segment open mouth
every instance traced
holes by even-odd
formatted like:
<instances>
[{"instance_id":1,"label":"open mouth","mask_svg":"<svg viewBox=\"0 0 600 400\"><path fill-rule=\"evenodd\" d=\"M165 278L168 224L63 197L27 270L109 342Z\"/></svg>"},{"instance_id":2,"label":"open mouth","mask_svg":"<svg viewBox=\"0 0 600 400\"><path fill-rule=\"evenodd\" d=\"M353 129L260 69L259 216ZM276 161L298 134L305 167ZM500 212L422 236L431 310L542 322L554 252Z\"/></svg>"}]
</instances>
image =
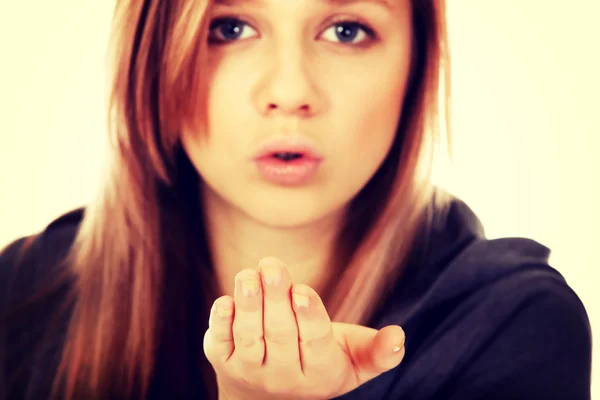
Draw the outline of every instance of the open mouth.
<instances>
[{"instance_id":1,"label":"open mouth","mask_svg":"<svg viewBox=\"0 0 600 400\"><path fill-rule=\"evenodd\" d=\"M279 160L288 162L289 161L293 161L299 159L303 157L303 153L289 152L280 152L272 154L272 158L273 157Z\"/></svg>"},{"instance_id":2,"label":"open mouth","mask_svg":"<svg viewBox=\"0 0 600 400\"><path fill-rule=\"evenodd\" d=\"M307 183L317 172L322 160L318 153L309 146L303 146L285 143L283 144L276 143L265 148L255 160L259 173L268 181L274 184L287 186L302 185Z\"/></svg>"}]
</instances>

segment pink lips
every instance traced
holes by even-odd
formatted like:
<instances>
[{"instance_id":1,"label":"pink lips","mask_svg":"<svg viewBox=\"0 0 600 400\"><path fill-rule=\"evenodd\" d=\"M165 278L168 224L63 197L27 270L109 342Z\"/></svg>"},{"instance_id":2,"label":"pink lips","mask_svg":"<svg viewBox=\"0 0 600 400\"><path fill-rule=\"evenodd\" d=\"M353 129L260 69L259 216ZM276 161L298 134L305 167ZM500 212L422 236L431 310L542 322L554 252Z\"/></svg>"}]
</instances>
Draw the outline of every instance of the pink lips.
<instances>
[{"instance_id":1,"label":"pink lips","mask_svg":"<svg viewBox=\"0 0 600 400\"><path fill-rule=\"evenodd\" d=\"M315 175L323 159L312 144L307 139L298 136L294 137L276 138L265 142L254 159L259 172L265 179L271 183L279 185L295 186L305 184Z\"/></svg>"}]
</instances>

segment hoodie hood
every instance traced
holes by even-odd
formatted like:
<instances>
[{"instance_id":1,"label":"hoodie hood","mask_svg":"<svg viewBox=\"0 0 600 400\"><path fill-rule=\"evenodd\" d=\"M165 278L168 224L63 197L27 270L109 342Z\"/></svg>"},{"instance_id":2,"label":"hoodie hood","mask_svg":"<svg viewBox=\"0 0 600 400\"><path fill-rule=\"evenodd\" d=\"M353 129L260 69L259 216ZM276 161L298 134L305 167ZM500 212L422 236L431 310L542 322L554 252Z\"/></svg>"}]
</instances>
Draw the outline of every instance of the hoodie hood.
<instances>
[{"instance_id":1,"label":"hoodie hood","mask_svg":"<svg viewBox=\"0 0 600 400\"><path fill-rule=\"evenodd\" d=\"M383 327L391 322L384 315L393 315L394 323L406 323L419 312L432 308L485 287L512 274L527 271L543 270L547 274L550 251L547 247L531 239L519 238L486 239L482 223L471 209L461 200L455 198L446 211L440 212L432 218L433 223L423 228L401 277L380 311L374 317L374 327ZM564 280L559 273L551 269L557 279Z\"/></svg>"}]
</instances>

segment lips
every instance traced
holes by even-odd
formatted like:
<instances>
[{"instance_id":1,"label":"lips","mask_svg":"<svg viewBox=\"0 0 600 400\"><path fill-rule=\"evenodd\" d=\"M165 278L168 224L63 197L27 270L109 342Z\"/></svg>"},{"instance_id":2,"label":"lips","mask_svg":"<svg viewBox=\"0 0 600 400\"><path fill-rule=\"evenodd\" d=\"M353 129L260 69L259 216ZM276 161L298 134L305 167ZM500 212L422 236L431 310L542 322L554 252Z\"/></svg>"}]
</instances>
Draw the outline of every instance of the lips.
<instances>
[{"instance_id":1,"label":"lips","mask_svg":"<svg viewBox=\"0 0 600 400\"><path fill-rule=\"evenodd\" d=\"M265 180L273 184L287 186L295 186L307 184L317 172L323 158L310 141L302 137L287 137L283 138L275 138L263 144L254 159L259 172Z\"/></svg>"},{"instance_id":2,"label":"lips","mask_svg":"<svg viewBox=\"0 0 600 400\"><path fill-rule=\"evenodd\" d=\"M293 161L301 158L305 158L313 160L322 160L322 157L313 144L308 139L298 136L294 137L276 138L263 143L256 155L255 159L274 158L283 161Z\"/></svg>"}]
</instances>

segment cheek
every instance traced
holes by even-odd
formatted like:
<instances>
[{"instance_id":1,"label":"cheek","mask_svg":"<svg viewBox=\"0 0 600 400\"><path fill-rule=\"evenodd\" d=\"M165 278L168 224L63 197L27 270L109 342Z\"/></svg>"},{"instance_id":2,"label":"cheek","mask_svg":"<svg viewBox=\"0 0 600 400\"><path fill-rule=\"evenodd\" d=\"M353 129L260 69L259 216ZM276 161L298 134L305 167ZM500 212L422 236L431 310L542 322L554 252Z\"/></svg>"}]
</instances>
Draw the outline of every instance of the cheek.
<instances>
[{"instance_id":1,"label":"cheek","mask_svg":"<svg viewBox=\"0 0 600 400\"><path fill-rule=\"evenodd\" d=\"M252 121L249 115L249 108L244 95L243 82L236 77L241 74L231 73L225 73L228 71L222 71L211 80L210 89L208 93L208 131L213 133L212 138L216 143L228 140L230 145L240 142L235 140L242 134L239 130L239 126L247 126L248 121Z\"/></svg>"},{"instance_id":2,"label":"cheek","mask_svg":"<svg viewBox=\"0 0 600 400\"><path fill-rule=\"evenodd\" d=\"M211 76L209 89L207 95L207 116L208 140L202 140L194 144L196 151L202 153L203 157L210 158L212 163L220 165L220 169L237 162L247 156L250 138L248 133L255 130L256 117L248 101L248 80L240 67L235 65L230 66L224 65L219 67L219 71Z\"/></svg>"},{"instance_id":3,"label":"cheek","mask_svg":"<svg viewBox=\"0 0 600 400\"><path fill-rule=\"evenodd\" d=\"M393 142L400 116L406 84L406 78L403 68L398 69L380 70L379 74L373 75L371 71L364 79L351 79L351 84L346 83L338 93L339 115L338 119L339 129L335 129L340 135L340 148L345 148L349 150L340 156L346 157L346 162L354 171L358 168L365 169L364 174L374 173L386 156Z\"/></svg>"},{"instance_id":4,"label":"cheek","mask_svg":"<svg viewBox=\"0 0 600 400\"><path fill-rule=\"evenodd\" d=\"M257 81L256 70L257 72L256 63L252 57L246 54L222 54L218 59L214 60L210 68L208 96L208 110L209 116L215 116L212 118L214 123L224 123L234 121L244 121L245 124L252 118L257 118L251 113L252 109L249 100L253 85Z\"/></svg>"},{"instance_id":5,"label":"cheek","mask_svg":"<svg viewBox=\"0 0 600 400\"><path fill-rule=\"evenodd\" d=\"M183 132L181 138L183 147L192 163L204 181L214 190L226 197L230 197L232 186L241 186L251 171L248 167L252 148L252 138L251 133L258 130L256 118L248 101L249 80L239 63L230 63L224 59L219 66L218 70L212 69L209 79L209 89L207 93L207 113L206 117L207 127L207 132Z\"/></svg>"}]
</instances>

